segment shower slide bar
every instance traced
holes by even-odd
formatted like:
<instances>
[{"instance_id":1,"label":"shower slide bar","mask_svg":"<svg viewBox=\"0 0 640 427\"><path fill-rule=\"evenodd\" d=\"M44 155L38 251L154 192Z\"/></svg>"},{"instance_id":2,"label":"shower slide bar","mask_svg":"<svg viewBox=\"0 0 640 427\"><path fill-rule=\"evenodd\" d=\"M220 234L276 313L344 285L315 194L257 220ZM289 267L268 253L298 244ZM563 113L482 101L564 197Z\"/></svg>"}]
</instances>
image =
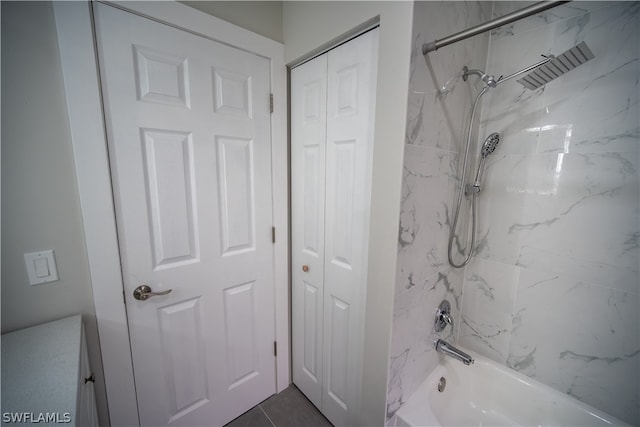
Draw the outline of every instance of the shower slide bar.
<instances>
[{"instance_id":1,"label":"shower slide bar","mask_svg":"<svg viewBox=\"0 0 640 427\"><path fill-rule=\"evenodd\" d=\"M437 39L431 42L423 44L422 49L423 56L430 52L435 51L440 48L471 37L476 35L513 22L568 2L570 1L544 1L538 2L526 7L500 17L486 22L451 35L441 39Z\"/></svg>"}]
</instances>

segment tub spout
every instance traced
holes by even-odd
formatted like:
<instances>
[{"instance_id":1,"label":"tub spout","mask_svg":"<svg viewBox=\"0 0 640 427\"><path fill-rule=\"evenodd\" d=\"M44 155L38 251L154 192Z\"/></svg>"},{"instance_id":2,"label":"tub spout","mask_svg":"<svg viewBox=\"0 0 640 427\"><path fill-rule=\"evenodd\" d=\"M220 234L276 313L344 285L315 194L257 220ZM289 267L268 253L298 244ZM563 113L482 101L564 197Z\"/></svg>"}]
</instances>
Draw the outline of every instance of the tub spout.
<instances>
[{"instance_id":1,"label":"tub spout","mask_svg":"<svg viewBox=\"0 0 640 427\"><path fill-rule=\"evenodd\" d=\"M453 346L442 339L438 339L435 346L437 351L454 358L460 361L466 365L474 364L474 359L469 355Z\"/></svg>"}]
</instances>

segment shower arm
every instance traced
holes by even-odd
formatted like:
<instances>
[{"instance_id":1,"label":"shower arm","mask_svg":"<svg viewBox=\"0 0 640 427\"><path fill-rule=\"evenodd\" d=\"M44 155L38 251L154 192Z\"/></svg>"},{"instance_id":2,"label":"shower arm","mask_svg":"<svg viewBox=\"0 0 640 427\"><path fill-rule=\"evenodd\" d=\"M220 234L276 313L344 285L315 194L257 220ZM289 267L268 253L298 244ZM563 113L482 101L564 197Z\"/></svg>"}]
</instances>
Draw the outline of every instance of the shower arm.
<instances>
[{"instance_id":1,"label":"shower arm","mask_svg":"<svg viewBox=\"0 0 640 427\"><path fill-rule=\"evenodd\" d=\"M505 77L500 77L496 82L496 86L511 79L526 73L539 67L545 64L554 59L554 55L550 55L543 60L526 68L509 75Z\"/></svg>"},{"instance_id":2,"label":"shower arm","mask_svg":"<svg viewBox=\"0 0 640 427\"><path fill-rule=\"evenodd\" d=\"M503 83L537 68L547 63L555 58L553 55L550 55L543 60L530 66L509 75L505 77L501 76L497 79L492 75L487 75L484 71L476 69L470 69L466 66L463 67L462 79L466 82L469 75L477 75L484 82L487 87L494 88Z\"/></svg>"}]
</instances>

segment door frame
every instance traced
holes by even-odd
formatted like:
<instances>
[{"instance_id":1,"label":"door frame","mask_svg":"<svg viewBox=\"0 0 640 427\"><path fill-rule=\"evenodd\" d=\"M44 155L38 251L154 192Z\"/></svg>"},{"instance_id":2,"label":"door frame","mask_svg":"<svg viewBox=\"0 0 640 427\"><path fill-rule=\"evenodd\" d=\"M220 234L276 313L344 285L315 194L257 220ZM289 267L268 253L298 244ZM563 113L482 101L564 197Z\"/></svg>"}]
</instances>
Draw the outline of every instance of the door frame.
<instances>
[{"instance_id":1,"label":"door frame","mask_svg":"<svg viewBox=\"0 0 640 427\"><path fill-rule=\"evenodd\" d=\"M80 2L53 2L63 75L83 224L98 331L110 421L111 425L139 425L139 421L123 284L105 126L93 27L92 0L85 0ZM276 362L276 392L282 391L290 384L289 283L288 177L287 102L286 69L284 59L284 45L240 27L176 2L140 2L100 1L115 7L266 58L270 61L270 82L274 99L271 119L273 223L278 235L274 246L275 338L280 349Z\"/></svg>"}]
</instances>

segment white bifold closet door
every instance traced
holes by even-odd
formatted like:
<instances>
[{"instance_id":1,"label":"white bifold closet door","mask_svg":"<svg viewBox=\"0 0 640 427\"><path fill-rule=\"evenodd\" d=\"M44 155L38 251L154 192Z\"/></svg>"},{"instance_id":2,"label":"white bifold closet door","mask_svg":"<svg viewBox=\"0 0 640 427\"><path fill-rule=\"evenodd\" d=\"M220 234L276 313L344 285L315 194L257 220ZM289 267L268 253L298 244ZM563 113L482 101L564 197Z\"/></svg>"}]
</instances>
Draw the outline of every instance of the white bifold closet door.
<instances>
[{"instance_id":1,"label":"white bifold closet door","mask_svg":"<svg viewBox=\"0 0 640 427\"><path fill-rule=\"evenodd\" d=\"M291 73L292 179L292 287L293 381L334 425L353 425L357 423L360 407L369 228L378 38L378 29L374 29L324 54L293 69Z\"/></svg>"}]
</instances>

